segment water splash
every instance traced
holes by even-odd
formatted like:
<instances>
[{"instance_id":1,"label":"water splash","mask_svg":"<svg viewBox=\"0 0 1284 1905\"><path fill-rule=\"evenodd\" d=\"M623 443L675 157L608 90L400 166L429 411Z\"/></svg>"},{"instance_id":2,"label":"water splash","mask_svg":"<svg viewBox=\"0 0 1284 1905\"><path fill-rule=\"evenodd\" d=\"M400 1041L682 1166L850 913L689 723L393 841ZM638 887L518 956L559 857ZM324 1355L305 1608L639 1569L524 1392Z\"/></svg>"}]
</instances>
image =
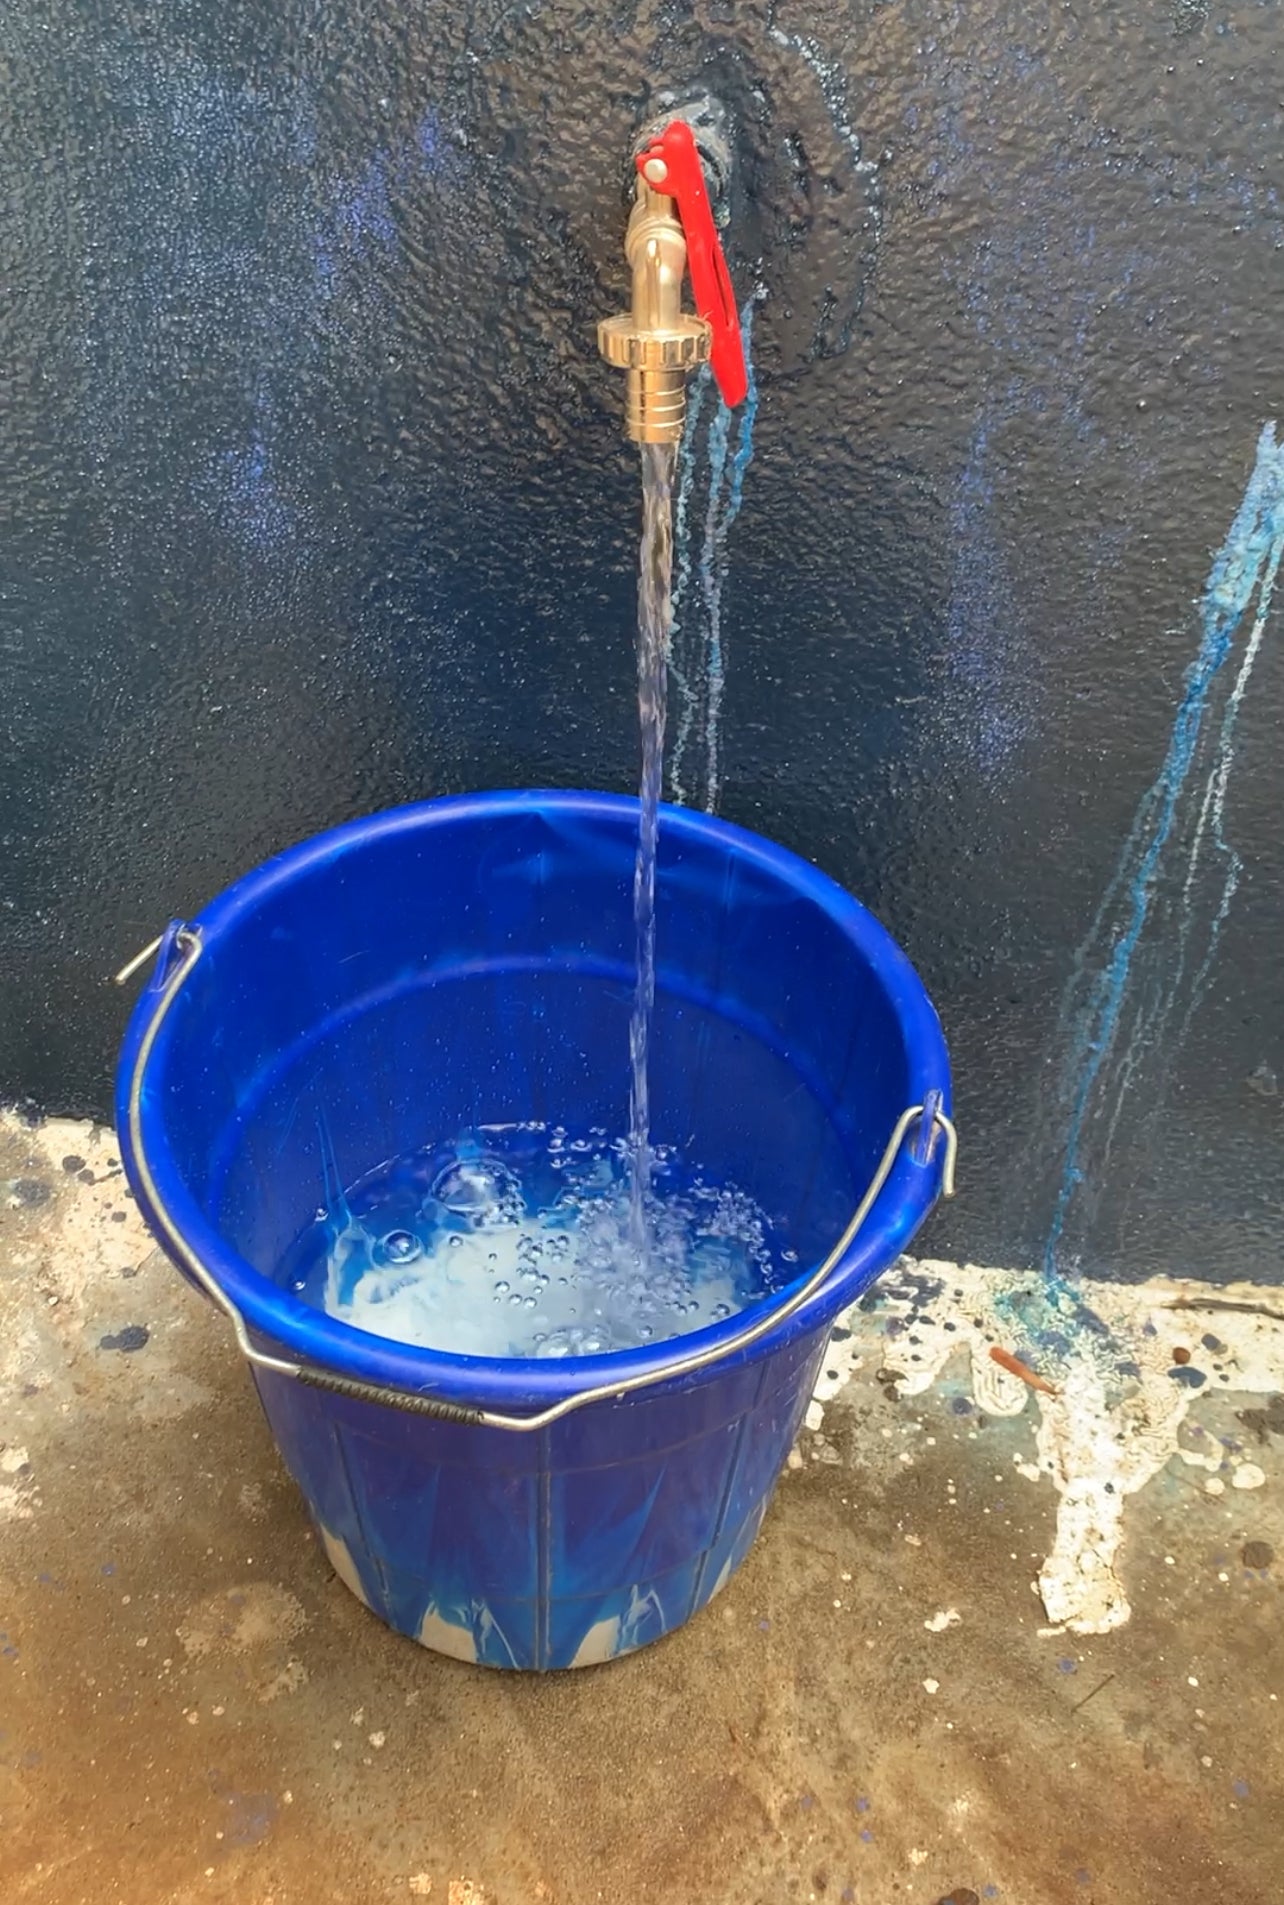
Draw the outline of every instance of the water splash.
<instances>
[{"instance_id":1,"label":"water splash","mask_svg":"<svg viewBox=\"0 0 1284 1905\"><path fill-rule=\"evenodd\" d=\"M277 1267L280 1280L302 1302L373 1336L458 1354L549 1359L610 1353L710 1327L786 1285L796 1273L797 1256L785 1230L734 1184L713 1179L671 1145L655 1147L645 1260L631 1238L631 1161L627 1145L606 1132L525 1122L474 1127L448 1142L429 1144L383 1164L343 1192L326 1133L320 1145L326 1205L296 1236Z\"/></svg>"},{"instance_id":2,"label":"water splash","mask_svg":"<svg viewBox=\"0 0 1284 1905\"><path fill-rule=\"evenodd\" d=\"M1255 465L1238 512L1211 569L1201 601L1201 637L1158 776L1143 797L1103 901L1076 958L1061 1010L1060 1031L1069 1055L1064 1074L1068 1116L1062 1172L1044 1255L1045 1273L1055 1281L1065 1262L1076 1263L1095 1211L1096 1197L1127 1097L1134 1093L1148 1110L1156 1106L1171 1059L1170 1028L1178 1015L1183 1035L1200 1003L1242 872L1241 858L1225 834L1225 804L1234 761L1239 715L1263 640L1284 549L1284 445L1269 422L1259 436ZM1241 627L1250 612L1253 622L1218 722L1214 706ZM1210 907L1202 890L1211 869L1216 897Z\"/></svg>"},{"instance_id":3,"label":"water splash","mask_svg":"<svg viewBox=\"0 0 1284 1905\"><path fill-rule=\"evenodd\" d=\"M754 310L766 293L760 285L743 305L740 318L748 378L747 396L736 414L719 399L702 439L702 418L710 391L716 392L708 366L702 367L691 394L686 427L678 458L674 537L676 576L673 592L673 650L670 668L678 698L678 722L669 769L672 798L681 805L689 800L687 757L694 739L701 751L691 774L701 804L708 813L716 811L721 788L721 718L726 676L722 623L722 598L729 567L729 532L742 507L745 478L753 455L753 434L759 396L751 349ZM693 554L692 507L697 490L702 446L709 470L698 556ZM687 613L693 578L697 596Z\"/></svg>"}]
</instances>

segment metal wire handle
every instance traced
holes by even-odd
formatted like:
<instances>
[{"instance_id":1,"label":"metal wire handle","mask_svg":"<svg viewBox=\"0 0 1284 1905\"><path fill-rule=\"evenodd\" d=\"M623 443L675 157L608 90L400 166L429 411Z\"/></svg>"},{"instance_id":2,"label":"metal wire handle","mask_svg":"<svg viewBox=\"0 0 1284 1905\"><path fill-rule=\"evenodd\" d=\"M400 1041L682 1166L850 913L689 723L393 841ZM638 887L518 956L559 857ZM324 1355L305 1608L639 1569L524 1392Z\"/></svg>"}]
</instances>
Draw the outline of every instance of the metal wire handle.
<instances>
[{"instance_id":1,"label":"metal wire handle","mask_svg":"<svg viewBox=\"0 0 1284 1905\"><path fill-rule=\"evenodd\" d=\"M938 1092L929 1093L927 1103L908 1107L898 1119L866 1191L839 1239L815 1270L780 1302L722 1343L679 1356L656 1369L626 1379L602 1383L564 1398L533 1416L514 1416L391 1386L369 1383L268 1353L252 1342L243 1314L197 1255L170 1215L156 1185L144 1147L140 1100L146 1067L164 1021L202 953L200 930L183 926L172 929L155 945L178 948L180 957L165 980L162 995L142 1037L130 1081L128 1100L128 1132L136 1170L150 1209L152 1224L168 1249L231 1322L241 1354L256 1367L343 1396L441 1420L523 1433L536 1431L592 1403L616 1399L664 1381L694 1373L741 1352L792 1316L820 1289L856 1239L891 1172L907 1133L922 1120L927 1126L917 1150L919 1163L929 1164L937 1130L944 1134L942 1194L953 1197L958 1140L954 1124L941 1108ZM117 976L122 984L154 948L150 947Z\"/></svg>"}]
</instances>

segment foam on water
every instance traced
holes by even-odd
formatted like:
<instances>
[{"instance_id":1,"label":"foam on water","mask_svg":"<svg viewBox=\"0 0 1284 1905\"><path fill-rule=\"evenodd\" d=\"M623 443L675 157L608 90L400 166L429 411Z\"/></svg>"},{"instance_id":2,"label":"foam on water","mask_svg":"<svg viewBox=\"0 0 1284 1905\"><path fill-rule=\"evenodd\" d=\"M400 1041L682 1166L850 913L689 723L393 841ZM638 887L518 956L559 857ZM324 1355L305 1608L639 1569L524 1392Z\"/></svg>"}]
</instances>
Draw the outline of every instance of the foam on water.
<instances>
[{"instance_id":1,"label":"foam on water","mask_svg":"<svg viewBox=\"0 0 1284 1905\"><path fill-rule=\"evenodd\" d=\"M381 1166L320 1212L288 1252L280 1274L294 1292L344 1323L393 1340L461 1354L495 1357L550 1357L601 1354L685 1334L728 1317L798 1275L797 1257L752 1199L732 1185L714 1183L663 1145L652 1150L645 1247L639 1252L634 1224L631 1145L598 1130L576 1137L559 1127L531 1124L484 1127L448 1146L431 1147Z\"/></svg>"}]
</instances>

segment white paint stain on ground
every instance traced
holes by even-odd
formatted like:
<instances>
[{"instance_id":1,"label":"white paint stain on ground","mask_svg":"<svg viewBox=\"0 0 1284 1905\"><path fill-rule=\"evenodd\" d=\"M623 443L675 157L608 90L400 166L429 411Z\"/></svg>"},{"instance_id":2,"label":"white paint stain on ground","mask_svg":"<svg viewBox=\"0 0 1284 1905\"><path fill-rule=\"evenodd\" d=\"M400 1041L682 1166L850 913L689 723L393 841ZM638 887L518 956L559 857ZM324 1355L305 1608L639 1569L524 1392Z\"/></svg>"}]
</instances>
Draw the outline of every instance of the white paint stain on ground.
<instances>
[{"instance_id":1,"label":"white paint stain on ground","mask_svg":"<svg viewBox=\"0 0 1284 1905\"><path fill-rule=\"evenodd\" d=\"M54 1119L33 1127L7 1111L0 1114L0 1188L7 1188L12 1222L6 1222L6 1276L0 1276L0 1445L6 1441L5 1414L27 1392L62 1392L75 1405L70 1369L77 1354L140 1324L151 1332L137 1350L103 1348L100 1373L106 1382L129 1386L130 1408L147 1427L170 1423L210 1400L211 1390L178 1367L178 1339L200 1319L198 1310L168 1305L164 1328L155 1328L159 1292L171 1295L175 1275L149 1235L126 1184L113 1131L85 1122Z\"/></svg>"},{"instance_id":2,"label":"white paint stain on ground","mask_svg":"<svg viewBox=\"0 0 1284 1905\"><path fill-rule=\"evenodd\" d=\"M1004 1308L1030 1277L1014 1271L907 1258L879 1284L877 1306L866 1312L856 1306L838 1321L841 1334L827 1355L808 1419L839 1393L864 1360L894 1376L901 1396L924 1394L955 1359L966 1362L973 1398L987 1416L1017 1416L1033 1402L1038 1411L1036 1463L1016 1463L1030 1481L1051 1483L1059 1495L1055 1544L1039 1570L1037 1585L1050 1621L1078 1634L1104 1633L1128 1620L1130 1607L1116 1568L1127 1502L1173 1460L1223 1472L1233 1488L1254 1488L1267 1479L1259 1466L1230 1451L1207 1452L1183 1447L1179 1434L1199 1396L1221 1393L1271 1394L1284 1388L1284 1316L1277 1291L1248 1284L1214 1286L1190 1280L1154 1279L1140 1285L1092 1284L1092 1306L1135 1373L1106 1384L1097 1342L1074 1347L1056 1374L1057 1394L1041 1394L991 1360L991 1348L1009 1343Z\"/></svg>"},{"instance_id":3,"label":"white paint stain on ground","mask_svg":"<svg viewBox=\"0 0 1284 1905\"><path fill-rule=\"evenodd\" d=\"M1160 1279L1137 1286L1093 1284L1092 1305L1138 1373L1108 1387L1089 1348L1056 1371L1058 1395L1039 1395L989 1357L992 1345L1009 1346L1003 1306L1029 1277L1019 1272L906 1259L879 1284L877 1307L840 1317L807 1416L819 1460L841 1459L821 1430L825 1410L860 1368L895 1370L900 1394L913 1397L932 1387L954 1357L963 1361L976 1406L990 1416L1018 1416L1032 1404L1037 1412L1036 1459L1016 1464L1024 1478L1058 1491L1057 1537L1039 1572L1038 1586L1052 1624L1080 1633L1105 1632L1127 1620L1130 1607L1115 1569L1128 1501L1174 1459L1203 1472L1207 1494L1262 1489L1268 1480L1261 1465L1207 1442L1199 1449L1180 1440L1191 1409L1212 1392L1265 1395L1284 1390L1284 1310L1277 1290ZM22 1432L4 1416L25 1390L68 1385L72 1357L89 1336L151 1321L148 1289L173 1278L126 1193L113 1132L85 1123L53 1120L35 1128L2 1113L0 1131L10 1158L9 1201L29 1224L10 1254L19 1275L0 1282L0 1521L28 1521L41 1507L38 1485ZM165 1343L199 1315L186 1307L137 1354L111 1356L111 1381L138 1384L132 1405L147 1422L168 1420L206 1400L206 1391L174 1367ZM359 1577L342 1543L325 1539L331 1562L353 1592L361 1594ZM296 1677L286 1662L271 1695L292 1691ZM1189 1357L1174 1378L1173 1350Z\"/></svg>"},{"instance_id":4,"label":"white paint stain on ground","mask_svg":"<svg viewBox=\"0 0 1284 1905\"><path fill-rule=\"evenodd\" d=\"M0 1447L0 1476L13 1479L0 1480L0 1522L31 1519L40 1502L31 1473L28 1450L25 1446Z\"/></svg>"},{"instance_id":5,"label":"white paint stain on ground","mask_svg":"<svg viewBox=\"0 0 1284 1905\"><path fill-rule=\"evenodd\" d=\"M307 1624L307 1617L298 1599L281 1585L265 1581L250 1581L211 1595L192 1608L175 1633L188 1657L198 1659L222 1650L244 1653L295 1638Z\"/></svg>"}]
</instances>

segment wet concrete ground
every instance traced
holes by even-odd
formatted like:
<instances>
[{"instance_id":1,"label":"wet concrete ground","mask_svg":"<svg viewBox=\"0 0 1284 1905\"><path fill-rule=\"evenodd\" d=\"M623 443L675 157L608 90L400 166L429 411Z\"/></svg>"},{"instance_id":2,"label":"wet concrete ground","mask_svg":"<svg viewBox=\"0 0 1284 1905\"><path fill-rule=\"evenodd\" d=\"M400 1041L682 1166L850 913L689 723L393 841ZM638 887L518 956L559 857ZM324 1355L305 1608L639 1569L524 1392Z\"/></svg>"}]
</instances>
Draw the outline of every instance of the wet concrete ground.
<instances>
[{"instance_id":1,"label":"wet concrete ground","mask_svg":"<svg viewBox=\"0 0 1284 1905\"><path fill-rule=\"evenodd\" d=\"M590 1905L591 1901L895 1905L1167 1905L1178 1899L1272 1905L1284 1895L1284 1498L1283 1411L1221 1393L1191 1406L1206 1435L1237 1443L1266 1479L1209 1493L1205 1474L1174 1462L1130 1504L1121 1571L1134 1612L1104 1637L1051 1633L1032 1581L1052 1542L1056 1495L1016 1470L1035 1450L1032 1418L986 1419L954 1376L909 1401L866 1360L801 1444L747 1566L703 1617L661 1645L612 1666L545 1680L492 1674L435 1657L378 1626L331 1573L280 1463L226 1329L151 1250L119 1178L111 1138L71 1126L0 1136L0 1897L43 1905L358 1905L428 1898L450 1905Z\"/></svg>"}]
</instances>

